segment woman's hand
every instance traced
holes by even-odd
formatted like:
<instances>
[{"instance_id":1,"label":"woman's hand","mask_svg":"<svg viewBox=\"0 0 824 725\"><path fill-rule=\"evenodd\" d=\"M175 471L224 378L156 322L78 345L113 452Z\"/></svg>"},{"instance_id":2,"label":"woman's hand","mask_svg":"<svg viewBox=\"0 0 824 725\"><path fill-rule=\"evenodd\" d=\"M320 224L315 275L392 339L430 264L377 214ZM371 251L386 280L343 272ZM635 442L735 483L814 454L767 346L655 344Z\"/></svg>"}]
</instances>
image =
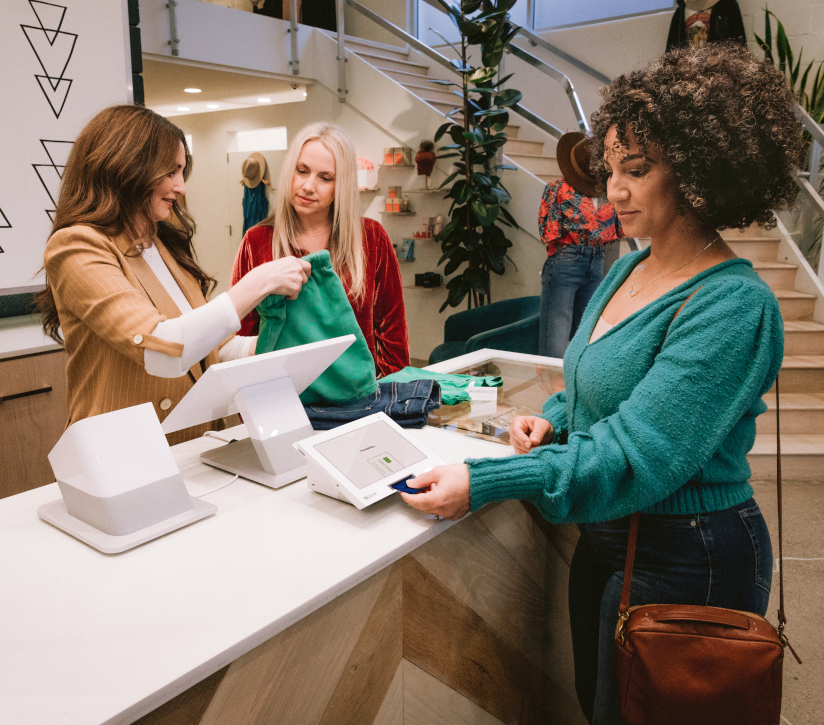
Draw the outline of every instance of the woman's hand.
<instances>
[{"instance_id":1,"label":"woman's hand","mask_svg":"<svg viewBox=\"0 0 824 725\"><path fill-rule=\"evenodd\" d=\"M464 463L438 466L407 481L406 485L412 488L430 488L424 493L414 494L400 493L405 502L419 510L455 521L466 515L470 508L468 465Z\"/></svg>"},{"instance_id":2,"label":"woman's hand","mask_svg":"<svg viewBox=\"0 0 824 725\"><path fill-rule=\"evenodd\" d=\"M283 295L289 299L295 299L303 286L308 280L311 273L311 263L289 255L254 268L228 290L228 294L234 305L238 315L242 319L250 312L266 297L271 294Z\"/></svg>"},{"instance_id":3,"label":"woman's hand","mask_svg":"<svg viewBox=\"0 0 824 725\"><path fill-rule=\"evenodd\" d=\"M509 429L510 442L517 454L529 453L536 447L550 443L554 435L554 428L549 422L542 418L535 416L518 416L513 419Z\"/></svg>"}]
</instances>

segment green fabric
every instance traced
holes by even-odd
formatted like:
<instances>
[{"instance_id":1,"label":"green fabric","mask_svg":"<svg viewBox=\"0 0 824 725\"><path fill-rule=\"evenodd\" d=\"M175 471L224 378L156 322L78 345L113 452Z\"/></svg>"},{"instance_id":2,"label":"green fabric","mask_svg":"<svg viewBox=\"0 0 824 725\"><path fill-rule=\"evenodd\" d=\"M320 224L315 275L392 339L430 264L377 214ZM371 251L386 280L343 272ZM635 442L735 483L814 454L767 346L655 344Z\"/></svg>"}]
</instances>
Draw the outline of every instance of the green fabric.
<instances>
[{"instance_id":1,"label":"green fabric","mask_svg":"<svg viewBox=\"0 0 824 725\"><path fill-rule=\"evenodd\" d=\"M260 315L260 324L256 354L280 350L350 334L355 334L356 341L299 396L303 405L338 404L360 399L376 392L378 388L375 373L375 364L341 281L333 269L329 252L322 250L303 257L312 265L311 276L294 301L280 295L270 295L258 305L257 310Z\"/></svg>"},{"instance_id":2,"label":"green fabric","mask_svg":"<svg viewBox=\"0 0 824 725\"><path fill-rule=\"evenodd\" d=\"M381 382L408 382L421 379L433 379L437 381L441 389L441 396L443 405L454 405L460 402L469 401L470 397L466 390L469 384L474 381L477 387L500 387L503 383L503 378L499 376L492 376L478 377L474 376L439 373L411 367L406 367L397 372L381 378Z\"/></svg>"},{"instance_id":3,"label":"green fabric","mask_svg":"<svg viewBox=\"0 0 824 725\"><path fill-rule=\"evenodd\" d=\"M768 409L762 398L772 386L783 358L783 323L776 298L745 259L733 259L710 268L653 301L590 343L589 338L604 308L638 263L649 255L649 250L619 258L592 298L564 357L565 390L547 399L542 416L555 426L556 440L525 455L469 461L471 510L495 500L517 499L533 501L549 521L583 523L614 520L637 511L660 515L687 515L722 510L744 502L752 496L747 455L756 437L756 417ZM676 311L695 292L675 319Z\"/></svg>"}]
</instances>

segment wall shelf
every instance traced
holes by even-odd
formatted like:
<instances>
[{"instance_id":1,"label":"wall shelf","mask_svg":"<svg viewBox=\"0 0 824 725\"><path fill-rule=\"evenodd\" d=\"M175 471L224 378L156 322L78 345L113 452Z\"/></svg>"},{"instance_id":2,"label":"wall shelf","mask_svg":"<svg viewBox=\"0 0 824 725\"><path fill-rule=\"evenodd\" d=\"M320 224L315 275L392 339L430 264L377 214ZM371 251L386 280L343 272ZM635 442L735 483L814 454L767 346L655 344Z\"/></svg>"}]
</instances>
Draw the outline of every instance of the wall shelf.
<instances>
[{"instance_id":1,"label":"wall shelf","mask_svg":"<svg viewBox=\"0 0 824 725\"><path fill-rule=\"evenodd\" d=\"M383 168L416 168L416 164L380 164L379 166Z\"/></svg>"},{"instance_id":2,"label":"wall shelf","mask_svg":"<svg viewBox=\"0 0 824 725\"><path fill-rule=\"evenodd\" d=\"M402 289L417 290L428 290L432 291L445 289L443 285L434 287L428 287L412 285L405 285Z\"/></svg>"},{"instance_id":3,"label":"wall shelf","mask_svg":"<svg viewBox=\"0 0 824 725\"><path fill-rule=\"evenodd\" d=\"M443 189L422 189L412 190L404 189L403 194L411 193L415 194L442 193L447 193L452 187L448 187Z\"/></svg>"},{"instance_id":4,"label":"wall shelf","mask_svg":"<svg viewBox=\"0 0 824 725\"><path fill-rule=\"evenodd\" d=\"M359 189L358 191L362 193L374 193L379 191L380 189L376 187L377 188L371 188Z\"/></svg>"},{"instance_id":5,"label":"wall shelf","mask_svg":"<svg viewBox=\"0 0 824 725\"><path fill-rule=\"evenodd\" d=\"M382 211L379 213L386 215L407 216L411 216L416 214L416 212L410 211L393 212L387 211Z\"/></svg>"}]
</instances>

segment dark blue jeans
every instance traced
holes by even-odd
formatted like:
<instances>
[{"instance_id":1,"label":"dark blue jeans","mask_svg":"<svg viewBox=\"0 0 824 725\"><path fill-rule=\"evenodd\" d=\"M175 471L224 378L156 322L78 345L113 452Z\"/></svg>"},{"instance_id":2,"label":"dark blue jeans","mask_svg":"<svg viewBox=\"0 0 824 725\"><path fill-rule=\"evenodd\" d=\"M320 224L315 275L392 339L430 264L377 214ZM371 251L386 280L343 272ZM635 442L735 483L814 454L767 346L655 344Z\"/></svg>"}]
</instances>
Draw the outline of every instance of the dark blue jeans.
<instances>
[{"instance_id":1,"label":"dark blue jeans","mask_svg":"<svg viewBox=\"0 0 824 725\"><path fill-rule=\"evenodd\" d=\"M764 615L767 611L772 571L772 550L767 526L755 501L751 499L741 505L716 512L683 516L642 515L640 525L630 595L630 606L642 604L693 604L737 609ZM622 587L628 537L629 517L614 522L580 525L581 535L571 562L569 585L569 603L577 694L584 713L591 725L621 725L614 669L613 642Z\"/></svg>"},{"instance_id":2,"label":"dark blue jeans","mask_svg":"<svg viewBox=\"0 0 824 725\"><path fill-rule=\"evenodd\" d=\"M562 358L569 342L579 326L584 310L603 278L604 264L603 246L567 245L546 260L541 273L542 287L540 313L539 355Z\"/></svg>"},{"instance_id":3,"label":"dark blue jeans","mask_svg":"<svg viewBox=\"0 0 824 725\"><path fill-rule=\"evenodd\" d=\"M329 430L344 424L379 412L383 412L404 428L423 428L431 410L441 407L441 397L439 384L434 379L422 379L409 382L378 382L378 391L365 398L334 406L305 406L305 410L312 426L315 431Z\"/></svg>"}]
</instances>

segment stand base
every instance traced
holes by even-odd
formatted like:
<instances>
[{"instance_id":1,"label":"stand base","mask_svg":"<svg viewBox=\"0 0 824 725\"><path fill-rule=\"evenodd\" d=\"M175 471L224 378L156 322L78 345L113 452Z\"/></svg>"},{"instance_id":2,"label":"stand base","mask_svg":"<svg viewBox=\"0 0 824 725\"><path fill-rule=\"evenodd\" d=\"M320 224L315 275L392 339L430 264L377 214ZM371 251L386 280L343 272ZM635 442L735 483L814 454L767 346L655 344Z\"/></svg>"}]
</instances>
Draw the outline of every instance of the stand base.
<instances>
[{"instance_id":1,"label":"stand base","mask_svg":"<svg viewBox=\"0 0 824 725\"><path fill-rule=\"evenodd\" d=\"M103 553L116 554L125 551L207 517L217 512L217 506L192 497L193 509L130 534L119 536L109 535L69 514L62 498L42 506L37 510L40 518Z\"/></svg>"},{"instance_id":2,"label":"stand base","mask_svg":"<svg viewBox=\"0 0 824 725\"><path fill-rule=\"evenodd\" d=\"M289 471L275 475L270 474L263 469L251 438L241 440L236 441L201 454L200 460L209 465L272 488L279 488L307 476L307 466L303 465Z\"/></svg>"}]
</instances>

